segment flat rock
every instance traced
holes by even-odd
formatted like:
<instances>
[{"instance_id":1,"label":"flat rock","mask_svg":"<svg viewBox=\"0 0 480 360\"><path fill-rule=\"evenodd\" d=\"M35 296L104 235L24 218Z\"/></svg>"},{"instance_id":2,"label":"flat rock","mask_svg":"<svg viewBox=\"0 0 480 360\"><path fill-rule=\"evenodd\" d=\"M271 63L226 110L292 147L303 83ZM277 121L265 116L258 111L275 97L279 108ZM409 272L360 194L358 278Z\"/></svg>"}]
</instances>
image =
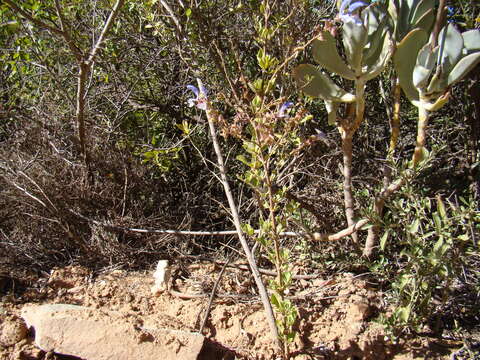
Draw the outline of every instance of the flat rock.
<instances>
[{"instance_id":1,"label":"flat rock","mask_svg":"<svg viewBox=\"0 0 480 360\"><path fill-rule=\"evenodd\" d=\"M139 327L116 312L108 312L79 306L63 304L27 305L22 310L22 316L28 327L33 327L35 331L35 341L37 346L46 352L53 351L60 354L71 355L90 360L139 360L170 360L179 359L188 360L197 358L204 344L204 339L202 335L182 331L166 329L148 329Z\"/></svg>"}]
</instances>

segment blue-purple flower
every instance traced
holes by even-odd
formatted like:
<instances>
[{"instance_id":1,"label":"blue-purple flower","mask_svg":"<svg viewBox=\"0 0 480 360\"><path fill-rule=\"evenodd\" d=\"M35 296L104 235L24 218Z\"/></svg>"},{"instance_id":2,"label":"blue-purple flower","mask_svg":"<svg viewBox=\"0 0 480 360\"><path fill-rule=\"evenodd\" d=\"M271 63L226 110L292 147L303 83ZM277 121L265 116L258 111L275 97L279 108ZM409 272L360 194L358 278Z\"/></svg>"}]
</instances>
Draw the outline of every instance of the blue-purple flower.
<instances>
[{"instance_id":1,"label":"blue-purple flower","mask_svg":"<svg viewBox=\"0 0 480 360\"><path fill-rule=\"evenodd\" d=\"M362 7L368 6L368 4L362 1L347 0L343 0L340 6L338 17L342 22L347 23L352 22L358 25L362 25L362 21L359 14L358 10Z\"/></svg>"},{"instance_id":2,"label":"blue-purple flower","mask_svg":"<svg viewBox=\"0 0 480 360\"><path fill-rule=\"evenodd\" d=\"M193 85L187 85L187 89L191 90L195 95L195 97L193 98L188 99L187 103L189 107L191 107L195 106L198 108L202 110L206 110L207 108L207 91L205 87L201 86L200 89L199 89Z\"/></svg>"},{"instance_id":3,"label":"blue-purple flower","mask_svg":"<svg viewBox=\"0 0 480 360\"><path fill-rule=\"evenodd\" d=\"M455 23L456 21L455 22L456 11L455 7L451 6L447 6L447 22L450 23Z\"/></svg>"},{"instance_id":4,"label":"blue-purple flower","mask_svg":"<svg viewBox=\"0 0 480 360\"><path fill-rule=\"evenodd\" d=\"M278 117L283 118L288 116L288 114L286 114L287 109L294 105L293 102L288 102L290 101L283 103L280 108L277 115Z\"/></svg>"}]
</instances>

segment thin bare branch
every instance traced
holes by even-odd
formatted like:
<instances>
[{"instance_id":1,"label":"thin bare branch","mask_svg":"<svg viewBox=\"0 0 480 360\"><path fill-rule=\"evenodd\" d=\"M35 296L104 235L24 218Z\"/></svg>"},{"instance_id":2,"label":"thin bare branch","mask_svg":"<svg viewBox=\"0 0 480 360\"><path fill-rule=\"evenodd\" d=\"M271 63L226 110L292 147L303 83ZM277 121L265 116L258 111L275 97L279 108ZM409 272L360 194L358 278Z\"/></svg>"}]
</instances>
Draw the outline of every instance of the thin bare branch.
<instances>
[{"instance_id":1,"label":"thin bare branch","mask_svg":"<svg viewBox=\"0 0 480 360\"><path fill-rule=\"evenodd\" d=\"M313 236L314 240L319 241L335 241L339 240L356 232L357 231L361 230L363 227L369 223L369 219L362 219L357 222L353 224L345 229L338 232L334 234L326 234L314 233Z\"/></svg>"},{"instance_id":2,"label":"thin bare branch","mask_svg":"<svg viewBox=\"0 0 480 360\"><path fill-rule=\"evenodd\" d=\"M174 22L180 34L181 32L182 34L182 28L179 21L170 6L164 0L160 0L161 5L162 5L169 14L172 19Z\"/></svg>"},{"instance_id":3,"label":"thin bare branch","mask_svg":"<svg viewBox=\"0 0 480 360\"><path fill-rule=\"evenodd\" d=\"M94 59L102 44L106 36L117 16L118 16L119 12L125 1L126 0L117 0L109 16L97 41L95 45L90 52L87 62L90 66L93 63Z\"/></svg>"}]
</instances>

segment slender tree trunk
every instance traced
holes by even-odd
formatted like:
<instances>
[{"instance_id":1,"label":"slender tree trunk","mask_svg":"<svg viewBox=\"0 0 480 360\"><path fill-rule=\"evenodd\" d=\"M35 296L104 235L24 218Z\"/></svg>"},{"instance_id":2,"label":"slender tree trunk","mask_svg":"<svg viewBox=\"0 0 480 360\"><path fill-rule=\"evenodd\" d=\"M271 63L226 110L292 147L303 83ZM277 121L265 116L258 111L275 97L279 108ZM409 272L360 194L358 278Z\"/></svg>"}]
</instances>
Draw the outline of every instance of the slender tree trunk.
<instances>
[{"instance_id":1,"label":"slender tree trunk","mask_svg":"<svg viewBox=\"0 0 480 360\"><path fill-rule=\"evenodd\" d=\"M76 112L76 116L77 136L78 136L81 154L85 163L88 169L89 165L89 156L87 152L86 136L85 117L85 110L86 88L86 82L90 68L85 62L81 62L79 66L79 70L77 84L77 93Z\"/></svg>"}]
</instances>

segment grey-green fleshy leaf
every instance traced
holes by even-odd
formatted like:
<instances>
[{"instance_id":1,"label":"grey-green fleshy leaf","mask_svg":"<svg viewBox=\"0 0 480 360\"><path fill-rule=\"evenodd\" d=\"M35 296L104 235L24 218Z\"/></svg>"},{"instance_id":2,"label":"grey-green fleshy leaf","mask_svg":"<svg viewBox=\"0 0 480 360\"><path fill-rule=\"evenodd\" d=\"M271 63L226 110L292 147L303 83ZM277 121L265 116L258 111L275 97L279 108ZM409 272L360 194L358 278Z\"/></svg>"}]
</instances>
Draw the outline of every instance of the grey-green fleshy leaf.
<instances>
[{"instance_id":1,"label":"grey-green fleshy leaf","mask_svg":"<svg viewBox=\"0 0 480 360\"><path fill-rule=\"evenodd\" d=\"M366 73L361 77L366 81L370 80L376 77L382 72L389 61L392 54L392 46L390 36L391 35L387 34L384 39L382 50L377 58L377 62L368 67Z\"/></svg>"},{"instance_id":2,"label":"grey-green fleshy leaf","mask_svg":"<svg viewBox=\"0 0 480 360\"><path fill-rule=\"evenodd\" d=\"M351 102L355 101L355 96L347 92L335 84L329 77L318 70L315 66L308 64L304 64L297 66L294 70L293 75L298 85L304 93L312 97L317 97L326 100L341 102Z\"/></svg>"},{"instance_id":3,"label":"grey-green fleshy leaf","mask_svg":"<svg viewBox=\"0 0 480 360\"><path fill-rule=\"evenodd\" d=\"M435 20L435 6L436 0L390 0L388 3L388 11L394 21L395 26L394 33L394 38L397 43L403 40L404 37L411 31L416 28L420 28L428 32L430 32Z\"/></svg>"},{"instance_id":4,"label":"grey-green fleshy leaf","mask_svg":"<svg viewBox=\"0 0 480 360\"><path fill-rule=\"evenodd\" d=\"M398 10L397 24L396 35L397 39L403 39L408 33L410 28L409 23L409 14L411 10L412 6L412 2L410 1L400 0L398 5L398 1L395 1L395 5Z\"/></svg>"},{"instance_id":5,"label":"grey-green fleshy leaf","mask_svg":"<svg viewBox=\"0 0 480 360\"><path fill-rule=\"evenodd\" d=\"M422 0L424 1L419 1L414 11L413 12L412 17L410 23L416 27L417 25L418 27L417 22L428 12L435 9L436 1L437 0Z\"/></svg>"},{"instance_id":6,"label":"grey-green fleshy leaf","mask_svg":"<svg viewBox=\"0 0 480 360\"><path fill-rule=\"evenodd\" d=\"M351 80L355 80L355 75L352 70L348 67L340 56L337 51L336 44L336 40L329 32L325 31L321 33L320 38L323 40L315 40L313 43L312 54L315 61L319 64L326 69L339 75L347 79Z\"/></svg>"},{"instance_id":7,"label":"grey-green fleshy leaf","mask_svg":"<svg viewBox=\"0 0 480 360\"><path fill-rule=\"evenodd\" d=\"M438 39L440 48L439 53L439 57L438 64L442 64L442 72L449 73L450 71L460 59L462 56L463 44L464 46L462 35L457 30L453 24L449 24L440 31Z\"/></svg>"},{"instance_id":8,"label":"grey-green fleshy leaf","mask_svg":"<svg viewBox=\"0 0 480 360\"><path fill-rule=\"evenodd\" d=\"M379 58L382 51L387 32L389 35L390 17L386 13L385 5L376 2L374 5L368 7L362 14L364 21L368 26L368 38L363 52L362 61L362 67L369 67L378 61Z\"/></svg>"},{"instance_id":9,"label":"grey-green fleshy leaf","mask_svg":"<svg viewBox=\"0 0 480 360\"><path fill-rule=\"evenodd\" d=\"M369 40L371 36L375 34L379 28L381 28L385 25L387 17L385 14L386 13L385 8L382 4L378 3L368 6L362 13L362 21L366 24L368 32Z\"/></svg>"},{"instance_id":10,"label":"grey-green fleshy leaf","mask_svg":"<svg viewBox=\"0 0 480 360\"><path fill-rule=\"evenodd\" d=\"M328 124L334 126L332 125L336 125L337 113L338 108L340 104L337 102L325 100L326 101L324 101L328 116Z\"/></svg>"},{"instance_id":11,"label":"grey-green fleshy leaf","mask_svg":"<svg viewBox=\"0 0 480 360\"><path fill-rule=\"evenodd\" d=\"M448 76L448 86L452 85L459 81L480 62L480 52L477 52L466 56L459 61L455 66Z\"/></svg>"},{"instance_id":12,"label":"grey-green fleshy leaf","mask_svg":"<svg viewBox=\"0 0 480 360\"><path fill-rule=\"evenodd\" d=\"M428 80L435 65L438 50L438 46L432 51L430 44L426 44L419 52L417 58L416 65L413 72L413 83L416 88L422 88L426 87Z\"/></svg>"},{"instance_id":13,"label":"grey-green fleshy leaf","mask_svg":"<svg viewBox=\"0 0 480 360\"><path fill-rule=\"evenodd\" d=\"M364 50L362 65L369 67L373 66L379 59L380 56L384 50L385 41L389 42L389 35L387 31L383 31L379 30L378 34L382 36L378 38L375 36L369 43L370 46Z\"/></svg>"},{"instance_id":14,"label":"grey-green fleshy leaf","mask_svg":"<svg viewBox=\"0 0 480 360\"><path fill-rule=\"evenodd\" d=\"M434 24L435 20L435 11L436 10L432 9L428 11L414 24L413 24L412 28L420 28L428 32L430 32Z\"/></svg>"},{"instance_id":15,"label":"grey-green fleshy leaf","mask_svg":"<svg viewBox=\"0 0 480 360\"><path fill-rule=\"evenodd\" d=\"M472 30L462 33L462 35L464 43L464 52L470 53L471 52L480 50L480 31L478 30Z\"/></svg>"},{"instance_id":16,"label":"grey-green fleshy leaf","mask_svg":"<svg viewBox=\"0 0 480 360\"><path fill-rule=\"evenodd\" d=\"M411 31L398 45L393 59L395 68L398 76L400 85L411 102L419 99L419 94L413 83L412 77L417 57L419 51L428 39L428 34L423 30L418 28Z\"/></svg>"},{"instance_id":17,"label":"grey-green fleshy leaf","mask_svg":"<svg viewBox=\"0 0 480 360\"><path fill-rule=\"evenodd\" d=\"M361 71L361 65L363 50L365 46L367 39L367 29L362 25L355 24L354 22L347 22L343 24L343 41L345 49L347 60L350 66L355 72L356 75L360 75Z\"/></svg>"}]
</instances>

